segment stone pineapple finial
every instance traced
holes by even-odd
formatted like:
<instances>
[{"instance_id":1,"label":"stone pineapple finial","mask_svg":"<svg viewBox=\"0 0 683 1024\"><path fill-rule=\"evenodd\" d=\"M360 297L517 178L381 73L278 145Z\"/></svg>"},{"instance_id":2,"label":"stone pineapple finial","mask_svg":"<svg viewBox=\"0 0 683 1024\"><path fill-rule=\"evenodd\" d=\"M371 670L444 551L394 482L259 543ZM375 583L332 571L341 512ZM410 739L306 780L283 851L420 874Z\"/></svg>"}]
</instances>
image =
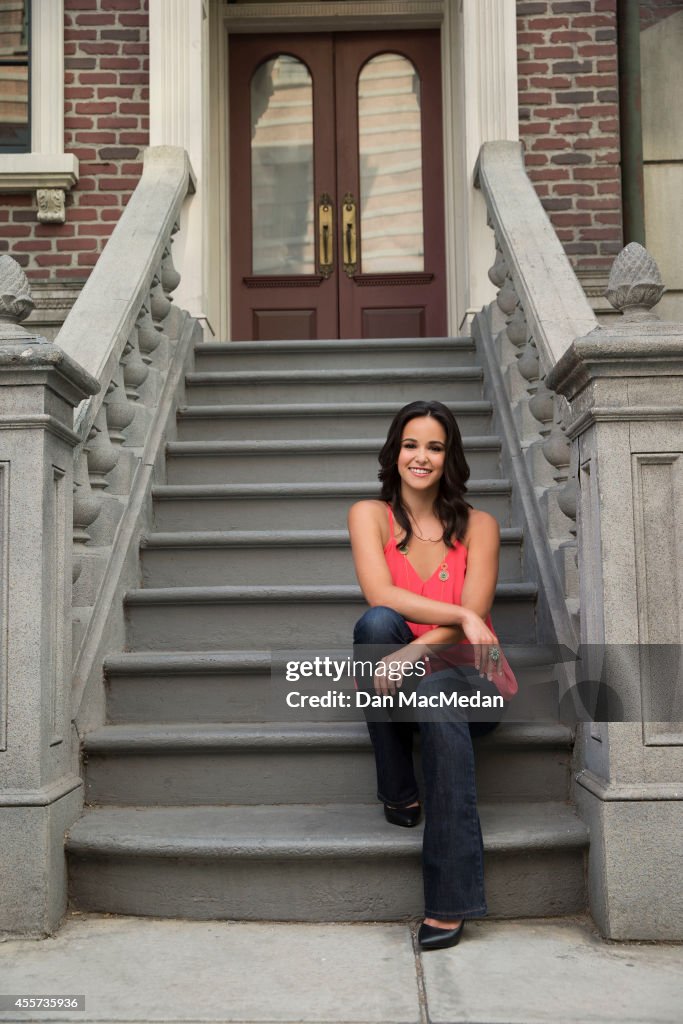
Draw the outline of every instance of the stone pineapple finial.
<instances>
[{"instance_id":1,"label":"stone pineapple finial","mask_svg":"<svg viewBox=\"0 0 683 1024\"><path fill-rule=\"evenodd\" d=\"M20 343L45 340L25 330L20 324L35 308L26 276L17 262L10 255L4 254L0 256L0 343L15 342Z\"/></svg>"},{"instance_id":2,"label":"stone pineapple finial","mask_svg":"<svg viewBox=\"0 0 683 1024\"><path fill-rule=\"evenodd\" d=\"M647 250L637 242L630 242L619 254L614 261L609 277L606 296L612 305L623 314L626 319L633 320L645 319L652 320L659 319L649 311L660 299L665 289L657 263Z\"/></svg>"}]
</instances>

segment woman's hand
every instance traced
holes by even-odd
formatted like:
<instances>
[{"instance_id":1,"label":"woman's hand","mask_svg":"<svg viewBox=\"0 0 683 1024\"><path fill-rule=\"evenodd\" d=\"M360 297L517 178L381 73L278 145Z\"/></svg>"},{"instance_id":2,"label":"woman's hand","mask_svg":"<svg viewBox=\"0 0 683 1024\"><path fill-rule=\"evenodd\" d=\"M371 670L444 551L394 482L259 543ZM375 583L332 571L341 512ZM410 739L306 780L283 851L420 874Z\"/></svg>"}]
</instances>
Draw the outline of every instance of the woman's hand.
<instances>
[{"instance_id":1,"label":"woman's hand","mask_svg":"<svg viewBox=\"0 0 683 1024\"><path fill-rule=\"evenodd\" d=\"M397 690L402 684L402 672L397 666L403 666L407 664L413 665L423 657L424 645L415 642L387 655L377 664L373 682L375 691L380 696L389 695L394 696Z\"/></svg>"},{"instance_id":2,"label":"woman's hand","mask_svg":"<svg viewBox=\"0 0 683 1024\"><path fill-rule=\"evenodd\" d=\"M485 676L488 680L493 682L496 675L502 677L504 673L502 653L498 644L497 638L481 617L469 609L461 625L466 638L473 646L475 667L481 676ZM492 649L498 649L498 658L491 658Z\"/></svg>"}]
</instances>

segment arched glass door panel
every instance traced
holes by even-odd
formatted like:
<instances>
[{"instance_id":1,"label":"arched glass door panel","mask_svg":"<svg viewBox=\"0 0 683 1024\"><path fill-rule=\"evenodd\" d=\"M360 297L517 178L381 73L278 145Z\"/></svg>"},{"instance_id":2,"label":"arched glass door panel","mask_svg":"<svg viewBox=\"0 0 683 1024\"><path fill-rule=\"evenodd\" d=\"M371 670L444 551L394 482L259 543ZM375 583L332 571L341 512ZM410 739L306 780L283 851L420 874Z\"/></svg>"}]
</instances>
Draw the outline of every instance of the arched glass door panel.
<instances>
[{"instance_id":1,"label":"arched glass door panel","mask_svg":"<svg viewBox=\"0 0 683 1024\"><path fill-rule=\"evenodd\" d=\"M358 81L358 123L359 145L361 264L363 273L419 272L424 270L424 228L423 224L421 91L419 73L410 60L396 53L382 53L369 60L361 70Z\"/></svg>"},{"instance_id":2,"label":"arched glass door panel","mask_svg":"<svg viewBox=\"0 0 683 1024\"><path fill-rule=\"evenodd\" d=\"M311 75L303 62L292 56L282 54L261 64L252 75L250 92L251 112L251 172L252 272L256 275L291 275L312 274L315 269L313 151L313 92Z\"/></svg>"}]
</instances>

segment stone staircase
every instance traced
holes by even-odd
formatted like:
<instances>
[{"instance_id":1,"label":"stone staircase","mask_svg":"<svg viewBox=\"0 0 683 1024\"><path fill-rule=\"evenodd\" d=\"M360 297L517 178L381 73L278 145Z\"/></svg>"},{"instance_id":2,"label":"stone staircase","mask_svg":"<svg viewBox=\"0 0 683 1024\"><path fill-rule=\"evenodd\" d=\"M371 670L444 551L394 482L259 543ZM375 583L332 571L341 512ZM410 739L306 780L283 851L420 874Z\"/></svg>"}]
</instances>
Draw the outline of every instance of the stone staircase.
<instances>
[{"instance_id":1,"label":"stone staircase","mask_svg":"<svg viewBox=\"0 0 683 1024\"><path fill-rule=\"evenodd\" d=\"M500 439L491 433L491 404L483 399L483 376L471 338L395 341L203 344L195 349L193 370L186 375L186 404L177 411L178 439L167 443L167 482L153 490L155 528L142 543L140 588L126 593L127 650L104 662L108 724L86 735L83 746L86 809L67 835L71 905L82 910L205 919L392 920L422 914L421 829L403 830L387 825L375 796L374 758L361 712L341 710L283 721L272 701L270 650L302 648L349 650L352 626L364 607L354 576L345 524L349 503L376 494L376 456L392 415L403 403L423 396L447 401L459 421L472 474L468 492L472 503L495 514L502 527L501 571L492 617L502 642L530 645L514 662L521 691L540 683L547 651L536 645L535 588L521 577L522 530L510 523L510 482L500 475ZM584 860L589 834L568 800L573 734L559 722L510 723L475 741L480 812L486 852L487 893L492 917L565 915L585 908Z\"/></svg>"}]
</instances>

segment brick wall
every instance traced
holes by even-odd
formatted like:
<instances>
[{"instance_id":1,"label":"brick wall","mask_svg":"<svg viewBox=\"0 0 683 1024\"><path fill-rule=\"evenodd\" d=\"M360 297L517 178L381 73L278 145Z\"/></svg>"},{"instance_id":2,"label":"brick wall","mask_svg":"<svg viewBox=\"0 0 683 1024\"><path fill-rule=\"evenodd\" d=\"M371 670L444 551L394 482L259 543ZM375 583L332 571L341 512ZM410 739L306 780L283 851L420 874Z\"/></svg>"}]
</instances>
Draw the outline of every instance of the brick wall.
<instances>
[{"instance_id":1,"label":"brick wall","mask_svg":"<svg viewBox=\"0 0 683 1024\"><path fill-rule=\"evenodd\" d=\"M608 269L622 245L616 22L616 0L517 0L520 134L525 146L525 163L530 177L573 264L578 269Z\"/></svg>"},{"instance_id":2,"label":"brick wall","mask_svg":"<svg viewBox=\"0 0 683 1024\"><path fill-rule=\"evenodd\" d=\"M148 23L147 0L65 0L65 150L78 156L80 177L76 188L68 194L65 225L42 225L37 222L34 195L0 195L0 251L10 251L33 280L84 280L90 272L141 175L140 149L148 144Z\"/></svg>"}]
</instances>

